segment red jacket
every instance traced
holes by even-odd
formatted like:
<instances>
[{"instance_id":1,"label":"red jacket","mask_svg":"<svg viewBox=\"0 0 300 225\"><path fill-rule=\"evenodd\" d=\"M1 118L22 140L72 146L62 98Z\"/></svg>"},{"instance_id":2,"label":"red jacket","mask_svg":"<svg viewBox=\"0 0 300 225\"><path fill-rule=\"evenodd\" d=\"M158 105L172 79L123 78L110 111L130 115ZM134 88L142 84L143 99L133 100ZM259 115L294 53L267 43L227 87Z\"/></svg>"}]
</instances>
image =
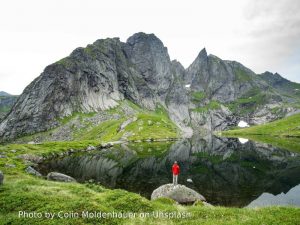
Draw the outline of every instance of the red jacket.
<instances>
[{"instance_id":1,"label":"red jacket","mask_svg":"<svg viewBox=\"0 0 300 225\"><path fill-rule=\"evenodd\" d=\"M178 175L180 172L180 168L178 164L174 163L172 167L172 171L173 175Z\"/></svg>"}]
</instances>

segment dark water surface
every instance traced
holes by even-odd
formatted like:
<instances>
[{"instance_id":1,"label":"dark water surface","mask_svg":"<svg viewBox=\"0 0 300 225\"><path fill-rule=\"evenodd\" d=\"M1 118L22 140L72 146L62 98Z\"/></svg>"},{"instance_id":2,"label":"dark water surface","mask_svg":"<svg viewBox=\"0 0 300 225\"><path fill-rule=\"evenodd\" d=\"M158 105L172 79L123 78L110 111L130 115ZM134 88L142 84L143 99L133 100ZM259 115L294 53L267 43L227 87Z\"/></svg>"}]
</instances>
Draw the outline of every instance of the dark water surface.
<instances>
[{"instance_id":1,"label":"dark water surface","mask_svg":"<svg viewBox=\"0 0 300 225\"><path fill-rule=\"evenodd\" d=\"M174 161L178 161L181 168L181 173L179 177L179 182L195 190L205 196L208 202L215 205L246 207L273 205L293 205L300 206L300 154L292 152L265 144L249 141L243 144L237 139L232 139L211 136L203 138L186 139L175 142L153 143L134 143L86 153L78 153L62 157L54 158L40 165L38 169L45 175L49 172L55 171L67 174L82 182L92 179L106 187L119 188L138 193L149 198L153 190L161 185L172 182L171 167Z\"/></svg>"}]
</instances>

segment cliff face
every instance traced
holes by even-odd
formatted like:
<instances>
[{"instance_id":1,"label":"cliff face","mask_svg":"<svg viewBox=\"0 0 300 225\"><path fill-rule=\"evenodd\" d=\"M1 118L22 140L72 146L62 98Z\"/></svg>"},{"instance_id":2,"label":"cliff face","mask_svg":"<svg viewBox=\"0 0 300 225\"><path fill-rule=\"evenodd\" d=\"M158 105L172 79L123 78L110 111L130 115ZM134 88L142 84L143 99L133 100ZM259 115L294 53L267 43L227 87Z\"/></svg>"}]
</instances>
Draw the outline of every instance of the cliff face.
<instances>
[{"instance_id":1,"label":"cliff face","mask_svg":"<svg viewBox=\"0 0 300 225\"><path fill-rule=\"evenodd\" d=\"M281 105L284 100L278 91L272 89L272 85L242 65L236 62L221 60L215 56L207 55L205 48L201 51L193 63L185 70L178 61L171 61L166 46L153 34L138 33L131 36L125 44L117 38L111 38L98 40L85 48L77 48L67 57L46 67L42 74L29 85L18 99L12 110L0 124L0 140L13 139L20 136L47 130L60 125L59 119L71 115L75 112L99 112L117 106L121 100L127 99L147 109L152 110L159 104L167 110L171 119L180 127L185 134L190 134L195 130L203 128L208 131L215 130L220 130L237 123L239 116L238 110L230 108L230 104L241 98L249 98L249 92L256 90L265 90L259 93L268 93L269 97L265 99L264 105L272 104ZM252 108L249 113L242 116L251 122L251 115L262 111L261 106ZM266 121L276 118L276 116L262 119ZM288 112L284 111L281 116Z\"/></svg>"}]
</instances>

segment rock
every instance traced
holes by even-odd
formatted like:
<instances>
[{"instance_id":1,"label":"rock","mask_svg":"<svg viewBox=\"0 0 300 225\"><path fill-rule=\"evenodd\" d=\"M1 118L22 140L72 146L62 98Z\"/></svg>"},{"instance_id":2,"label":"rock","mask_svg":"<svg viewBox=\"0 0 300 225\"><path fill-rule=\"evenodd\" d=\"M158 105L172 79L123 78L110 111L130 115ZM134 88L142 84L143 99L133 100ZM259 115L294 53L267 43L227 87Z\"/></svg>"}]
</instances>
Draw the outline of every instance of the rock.
<instances>
[{"instance_id":1,"label":"rock","mask_svg":"<svg viewBox=\"0 0 300 225\"><path fill-rule=\"evenodd\" d=\"M96 147L95 147L91 145L87 147L86 151L89 151L96 150Z\"/></svg>"},{"instance_id":2,"label":"rock","mask_svg":"<svg viewBox=\"0 0 300 225\"><path fill-rule=\"evenodd\" d=\"M187 204L192 203L193 203L198 200L201 201L206 201L204 197L192 189L189 188L183 185L177 184L179 185L174 186L173 184L165 184L154 190L151 196L151 200L158 199L156 198L163 197L167 197L172 199L179 203Z\"/></svg>"},{"instance_id":3,"label":"rock","mask_svg":"<svg viewBox=\"0 0 300 225\"><path fill-rule=\"evenodd\" d=\"M0 171L0 185L2 185L4 180L4 175L2 171Z\"/></svg>"},{"instance_id":4,"label":"rock","mask_svg":"<svg viewBox=\"0 0 300 225\"><path fill-rule=\"evenodd\" d=\"M16 153L18 151L16 150L9 150L13 153Z\"/></svg>"},{"instance_id":5,"label":"rock","mask_svg":"<svg viewBox=\"0 0 300 225\"><path fill-rule=\"evenodd\" d=\"M109 142L108 143L104 143L100 145L100 148L109 148L113 146L113 143Z\"/></svg>"},{"instance_id":6,"label":"rock","mask_svg":"<svg viewBox=\"0 0 300 225\"><path fill-rule=\"evenodd\" d=\"M188 178L190 179L187 179L187 182L192 183L193 182L192 179Z\"/></svg>"},{"instance_id":7,"label":"rock","mask_svg":"<svg viewBox=\"0 0 300 225\"><path fill-rule=\"evenodd\" d=\"M55 172L51 172L47 175L47 179L50 180L54 181L67 182L75 182L77 181L73 178L67 175L61 173Z\"/></svg>"},{"instance_id":8,"label":"rock","mask_svg":"<svg viewBox=\"0 0 300 225\"><path fill-rule=\"evenodd\" d=\"M42 176L40 173L30 166L28 166L25 170L26 172L32 175L40 177Z\"/></svg>"},{"instance_id":9,"label":"rock","mask_svg":"<svg viewBox=\"0 0 300 225\"><path fill-rule=\"evenodd\" d=\"M129 118L129 119L122 123L118 129L118 133L119 132L125 129L125 127L129 125L131 123L136 121L137 119L137 117L132 117L134 118Z\"/></svg>"},{"instance_id":10,"label":"rock","mask_svg":"<svg viewBox=\"0 0 300 225\"><path fill-rule=\"evenodd\" d=\"M37 143L33 142L35 141L31 141L26 144L32 144L32 145Z\"/></svg>"},{"instance_id":11,"label":"rock","mask_svg":"<svg viewBox=\"0 0 300 225\"><path fill-rule=\"evenodd\" d=\"M43 157L35 155L29 154L23 154L16 157L24 160L27 161L34 163L41 163L44 159Z\"/></svg>"},{"instance_id":12,"label":"rock","mask_svg":"<svg viewBox=\"0 0 300 225\"><path fill-rule=\"evenodd\" d=\"M8 157L4 155L0 155L0 158L6 158Z\"/></svg>"}]
</instances>

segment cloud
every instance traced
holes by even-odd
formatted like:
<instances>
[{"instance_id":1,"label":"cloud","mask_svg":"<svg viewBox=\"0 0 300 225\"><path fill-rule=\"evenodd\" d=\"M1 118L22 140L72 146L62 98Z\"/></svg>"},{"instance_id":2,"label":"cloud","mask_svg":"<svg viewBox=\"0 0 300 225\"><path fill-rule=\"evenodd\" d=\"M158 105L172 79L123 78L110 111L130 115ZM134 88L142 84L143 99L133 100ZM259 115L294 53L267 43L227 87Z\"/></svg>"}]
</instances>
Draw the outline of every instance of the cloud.
<instances>
[{"instance_id":1,"label":"cloud","mask_svg":"<svg viewBox=\"0 0 300 225\"><path fill-rule=\"evenodd\" d=\"M300 37L300 1L296 0L276 0L278 1L266 0L262 1L258 0L250 0L244 9L243 37L245 41L241 47L243 49L250 55L250 60L254 66L255 70L261 72L265 70L281 71L284 75L294 79L295 73L299 73L300 71L295 71L291 74L288 73L292 71L288 67L292 65L286 62L295 55L299 55Z\"/></svg>"},{"instance_id":2,"label":"cloud","mask_svg":"<svg viewBox=\"0 0 300 225\"><path fill-rule=\"evenodd\" d=\"M46 66L66 56L76 47L85 46L99 38L114 37L120 37L123 42L132 34L141 31L148 33L155 33L164 43L168 48L170 57L179 61L186 67L191 64L202 48L206 47L207 51L224 59L238 61L258 73L266 71L279 72L293 81L300 74L299 63L293 60L300 52L300 0L229 0L225 1L217 0L191 0L187 1L175 0L154 1L138 0L119 1L115 0L85 0L43 0L29 0L25 1L11 0L3 3L0 9L0 24L1 28L0 45L0 58L1 64L0 71L0 90L4 90L14 93L20 93L29 82L39 75ZM5 79L1 74L8 74Z\"/></svg>"}]
</instances>

